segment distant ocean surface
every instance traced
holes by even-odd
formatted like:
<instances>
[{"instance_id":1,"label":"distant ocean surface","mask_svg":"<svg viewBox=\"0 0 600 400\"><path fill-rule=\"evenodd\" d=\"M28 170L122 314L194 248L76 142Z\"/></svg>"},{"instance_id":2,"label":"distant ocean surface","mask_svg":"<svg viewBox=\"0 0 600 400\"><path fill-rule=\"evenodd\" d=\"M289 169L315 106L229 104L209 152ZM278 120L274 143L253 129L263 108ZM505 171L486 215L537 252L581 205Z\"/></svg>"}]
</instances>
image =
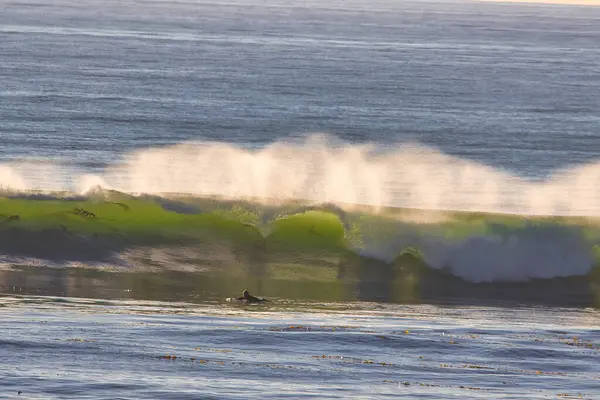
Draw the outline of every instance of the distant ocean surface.
<instances>
[{"instance_id":1,"label":"distant ocean surface","mask_svg":"<svg viewBox=\"0 0 600 400\"><path fill-rule=\"evenodd\" d=\"M76 170L99 173L132 151L189 142L223 142L246 148L261 148L286 139L325 133L351 145L369 143L388 150L414 142L521 177L546 178L558 169L597 162L600 116L600 8L592 7L500 4L465 1L302 1L68 1L38 2L4 1L0 18L0 136L0 163L9 164L41 160ZM49 177L39 177L21 165L32 186L50 185Z\"/></svg>"},{"instance_id":2,"label":"distant ocean surface","mask_svg":"<svg viewBox=\"0 0 600 400\"><path fill-rule=\"evenodd\" d=\"M105 399L458 398L600 399L600 7L458 1L112 0L70 1L5 0L0 3L0 326L0 399ZM245 288L271 302L249 306L224 302Z\"/></svg>"}]
</instances>

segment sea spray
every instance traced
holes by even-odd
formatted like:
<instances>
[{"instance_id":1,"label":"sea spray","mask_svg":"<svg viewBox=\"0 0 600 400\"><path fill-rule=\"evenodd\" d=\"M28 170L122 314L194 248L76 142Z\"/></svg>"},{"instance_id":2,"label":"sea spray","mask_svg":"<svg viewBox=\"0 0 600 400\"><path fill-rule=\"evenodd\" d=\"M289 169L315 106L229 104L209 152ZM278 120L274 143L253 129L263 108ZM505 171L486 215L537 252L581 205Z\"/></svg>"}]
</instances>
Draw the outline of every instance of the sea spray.
<instances>
[{"instance_id":1,"label":"sea spray","mask_svg":"<svg viewBox=\"0 0 600 400\"><path fill-rule=\"evenodd\" d=\"M282 141L257 149L250 149L237 145L215 142L193 142L165 147L141 149L125 155L121 163L109 166L99 172L85 171L44 163L35 163L35 169L28 163L0 165L0 186L19 190L74 191L82 193L95 186L136 194L184 193L197 196L217 196L224 199L252 198L264 203L282 204L297 200L321 203L367 205L375 209L383 207L399 207L429 210L454 210L536 215L561 215L600 216L600 163L594 162L559 171L543 181L532 181L480 163L444 154L435 149L412 143L383 147L343 143L326 136L315 135L300 141Z\"/></svg>"}]
</instances>

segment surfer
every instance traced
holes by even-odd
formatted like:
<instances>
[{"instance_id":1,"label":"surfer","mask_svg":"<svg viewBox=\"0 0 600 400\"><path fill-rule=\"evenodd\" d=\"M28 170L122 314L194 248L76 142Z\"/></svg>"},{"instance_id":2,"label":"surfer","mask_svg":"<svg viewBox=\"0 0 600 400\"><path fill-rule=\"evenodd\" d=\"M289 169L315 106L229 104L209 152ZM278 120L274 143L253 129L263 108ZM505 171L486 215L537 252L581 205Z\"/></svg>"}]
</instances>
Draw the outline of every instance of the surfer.
<instances>
[{"instance_id":1,"label":"surfer","mask_svg":"<svg viewBox=\"0 0 600 400\"><path fill-rule=\"evenodd\" d=\"M240 297L235 298L235 300L243 302L247 304L252 303L258 303L267 302L269 301L263 298L259 298L251 295L247 289L242 290L242 296Z\"/></svg>"}]
</instances>

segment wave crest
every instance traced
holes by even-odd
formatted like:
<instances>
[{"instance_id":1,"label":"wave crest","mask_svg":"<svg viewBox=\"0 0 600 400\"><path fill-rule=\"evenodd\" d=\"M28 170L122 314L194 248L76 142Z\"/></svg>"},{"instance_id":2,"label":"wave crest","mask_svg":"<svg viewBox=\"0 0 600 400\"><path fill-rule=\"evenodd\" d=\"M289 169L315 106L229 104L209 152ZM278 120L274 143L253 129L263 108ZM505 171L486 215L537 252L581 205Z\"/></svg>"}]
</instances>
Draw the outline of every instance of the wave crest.
<instances>
[{"instance_id":1,"label":"wave crest","mask_svg":"<svg viewBox=\"0 0 600 400\"><path fill-rule=\"evenodd\" d=\"M186 143L168 147L143 149L125 156L122 163L107 167L100 175L39 163L33 169L25 163L0 166L0 186L16 189L85 191L97 185L127 193L184 193L202 196L213 195L228 199L253 198L268 202L286 202L292 200L306 200L338 204L360 204L375 207L401 207L440 210L457 210L542 215L573 215L600 216L600 163L596 162L562 171L541 182L534 182L479 163L447 155L434 149L413 144L400 145L390 149L378 148L372 145L354 145L338 142L329 137L316 135L297 142L279 142L260 149L250 149L235 145L212 142Z\"/></svg>"}]
</instances>

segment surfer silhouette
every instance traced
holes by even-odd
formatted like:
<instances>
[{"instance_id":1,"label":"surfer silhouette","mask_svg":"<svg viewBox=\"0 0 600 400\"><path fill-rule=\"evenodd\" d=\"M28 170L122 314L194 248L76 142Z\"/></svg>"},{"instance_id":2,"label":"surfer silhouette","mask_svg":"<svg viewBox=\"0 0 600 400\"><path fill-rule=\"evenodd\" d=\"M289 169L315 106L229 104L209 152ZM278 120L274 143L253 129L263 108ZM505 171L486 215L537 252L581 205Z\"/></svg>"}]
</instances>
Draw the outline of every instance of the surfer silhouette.
<instances>
[{"instance_id":1,"label":"surfer silhouette","mask_svg":"<svg viewBox=\"0 0 600 400\"><path fill-rule=\"evenodd\" d=\"M251 295L247 289L242 290L242 296L237 298L236 299L236 300L241 301L248 304L249 303L258 303L267 302L269 301L263 298L259 298Z\"/></svg>"}]
</instances>

